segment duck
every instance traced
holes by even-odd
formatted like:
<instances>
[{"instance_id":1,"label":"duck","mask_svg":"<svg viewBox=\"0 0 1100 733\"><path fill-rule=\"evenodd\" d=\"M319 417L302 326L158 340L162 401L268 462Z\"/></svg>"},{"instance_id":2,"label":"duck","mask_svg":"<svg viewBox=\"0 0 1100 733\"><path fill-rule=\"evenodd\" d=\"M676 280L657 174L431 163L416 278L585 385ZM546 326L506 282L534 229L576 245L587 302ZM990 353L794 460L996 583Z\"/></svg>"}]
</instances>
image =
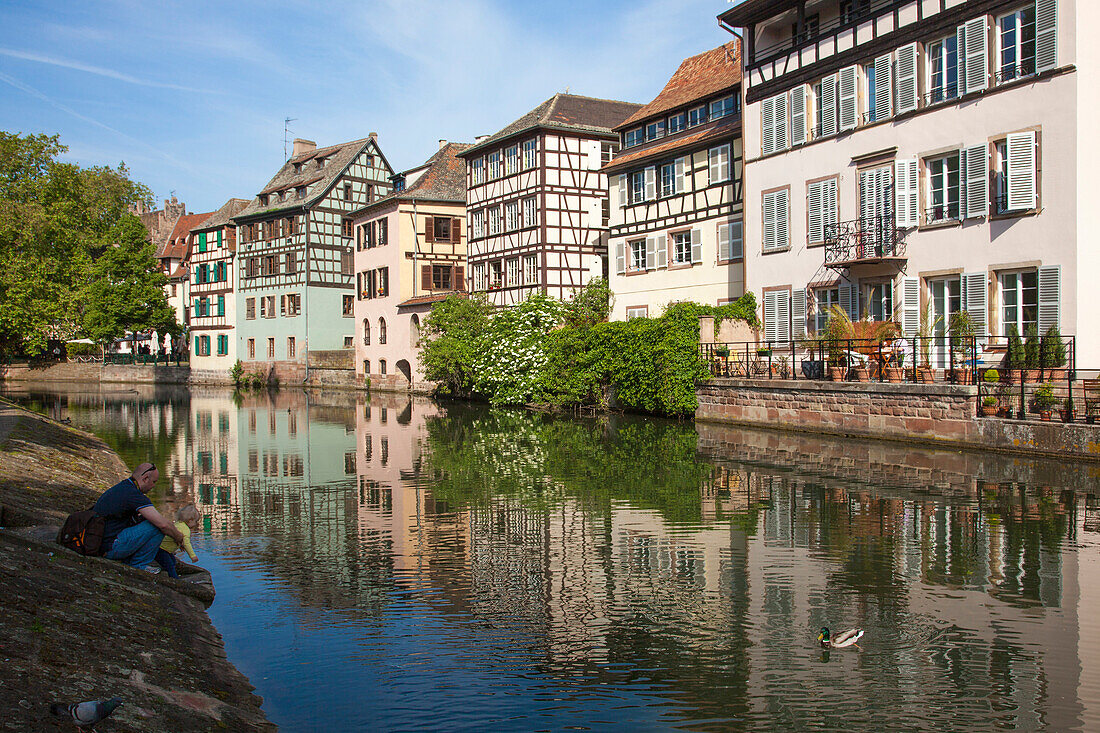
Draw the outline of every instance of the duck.
<instances>
[{"instance_id":1,"label":"duck","mask_svg":"<svg viewBox=\"0 0 1100 733\"><path fill-rule=\"evenodd\" d=\"M854 645L864 634L863 629L850 629L839 634L835 638L831 637L831 633L829 627L822 627L817 638L823 648L842 648Z\"/></svg>"}]
</instances>

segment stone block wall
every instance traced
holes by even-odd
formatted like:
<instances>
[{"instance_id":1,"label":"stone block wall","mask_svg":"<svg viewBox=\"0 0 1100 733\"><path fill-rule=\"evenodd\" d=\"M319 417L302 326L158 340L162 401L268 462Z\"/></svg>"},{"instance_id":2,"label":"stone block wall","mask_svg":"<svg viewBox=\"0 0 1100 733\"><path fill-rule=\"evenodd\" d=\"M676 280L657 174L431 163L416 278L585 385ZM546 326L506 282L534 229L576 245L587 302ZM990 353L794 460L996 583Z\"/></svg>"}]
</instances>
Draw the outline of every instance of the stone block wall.
<instances>
[{"instance_id":1,"label":"stone block wall","mask_svg":"<svg viewBox=\"0 0 1100 733\"><path fill-rule=\"evenodd\" d=\"M310 350L308 354L308 368L313 369L325 369L354 371L354 360L355 354L354 349L325 350Z\"/></svg>"}]
</instances>

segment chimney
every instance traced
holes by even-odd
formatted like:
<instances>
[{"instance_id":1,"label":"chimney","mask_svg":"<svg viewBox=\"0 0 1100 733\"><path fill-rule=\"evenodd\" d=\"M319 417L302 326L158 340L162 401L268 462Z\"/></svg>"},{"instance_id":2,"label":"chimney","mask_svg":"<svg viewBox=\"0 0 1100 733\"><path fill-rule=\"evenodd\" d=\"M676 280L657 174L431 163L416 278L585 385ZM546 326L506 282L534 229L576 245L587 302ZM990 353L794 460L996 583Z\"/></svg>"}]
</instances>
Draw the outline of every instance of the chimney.
<instances>
[{"instance_id":1,"label":"chimney","mask_svg":"<svg viewBox=\"0 0 1100 733\"><path fill-rule=\"evenodd\" d=\"M445 139L439 139L439 149L443 149L448 143L449 142Z\"/></svg>"},{"instance_id":2,"label":"chimney","mask_svg":"<svg viewBox=\"0 0 1100 733\"><path fill-rule=\"evenodd\" d=\"M369 139L373 140L373 141L377 142L378 133L373 131L368 134Z\"/></svg>"},{"instance_id":3,"label":"chimney","mask_svg":"<svg viewBox=\"0 0 1100 733\"><path fill-rule=\"evenodd\" d=\"M293 142L293 147L292 156L295 157L312 151L316 149L316 142L300 138L296 138Z\"/></svg>"},{"instance_id":4,"label":"chimney","mask_svg":"<svg viewBox=\"0 0 1100 733\"><path fill-rule=\"evenodd\" d=\"M479 135L475 137L475 143L479 143L487 139L488 139L489 135L487 134L482 134L484 135Z\"/></svg>"}]
</instances>

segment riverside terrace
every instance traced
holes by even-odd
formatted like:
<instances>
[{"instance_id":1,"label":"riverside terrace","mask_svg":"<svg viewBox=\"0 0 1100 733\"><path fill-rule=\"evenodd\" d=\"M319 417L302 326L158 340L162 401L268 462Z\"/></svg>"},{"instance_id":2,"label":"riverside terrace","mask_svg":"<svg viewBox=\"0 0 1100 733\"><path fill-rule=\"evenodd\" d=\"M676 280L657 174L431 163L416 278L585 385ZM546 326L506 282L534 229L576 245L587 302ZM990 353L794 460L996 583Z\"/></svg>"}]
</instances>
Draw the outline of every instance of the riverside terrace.
<instances>
[{"instance_id":1,"label":"riverside terrace","mask_svg":"<svg viewBox=\"0 0 1100 733\"><path fill-rule=\"evenodd\" d=\"M1027 340L998 337L953 336L948 334L887 339L822 337L785 341L705 342L706 329L701 329L700 351L713 377L765 380L856 382L977 386L977 415L1027 419L1030 414L1049 421L1056 413L1063 422L1085 421L1091 425L1100 411L1100 380L1078 378L1086 373L1076 364L1076 344L1074 336L1038 336Z\"/></svg>"}]
</instances>

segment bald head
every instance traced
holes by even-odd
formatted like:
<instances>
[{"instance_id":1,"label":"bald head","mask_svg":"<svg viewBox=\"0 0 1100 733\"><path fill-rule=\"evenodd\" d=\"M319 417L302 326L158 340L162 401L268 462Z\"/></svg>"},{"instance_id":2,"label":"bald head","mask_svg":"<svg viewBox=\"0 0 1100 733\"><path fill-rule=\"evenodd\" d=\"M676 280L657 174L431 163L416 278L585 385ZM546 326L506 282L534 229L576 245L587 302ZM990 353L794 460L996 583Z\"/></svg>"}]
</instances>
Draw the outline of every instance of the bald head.
<instances>
[{"instance_id":1,"label":"bald head","mask_svg":"<svg viewBox=\"0 0 1100 733\"><path fill-rule=\"evenodd\" d=\"M155 484L159 477L159 472L153 463L146 462L138 465L131 474L131 478L142 493L147 493Z\"/></svg>"}]
</instances>

